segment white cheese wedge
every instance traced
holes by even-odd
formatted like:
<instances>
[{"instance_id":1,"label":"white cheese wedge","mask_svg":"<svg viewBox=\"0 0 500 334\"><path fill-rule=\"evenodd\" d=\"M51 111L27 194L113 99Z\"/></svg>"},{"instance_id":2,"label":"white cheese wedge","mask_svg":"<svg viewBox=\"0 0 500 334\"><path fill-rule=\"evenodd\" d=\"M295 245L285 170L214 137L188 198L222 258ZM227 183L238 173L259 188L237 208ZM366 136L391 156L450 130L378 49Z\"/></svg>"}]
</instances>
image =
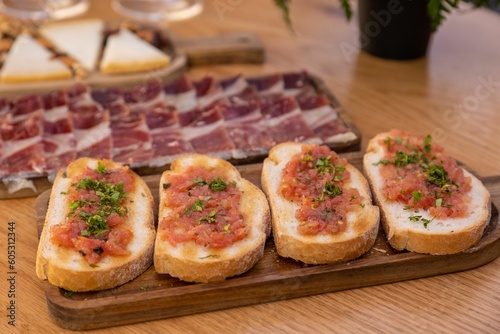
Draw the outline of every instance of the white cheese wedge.
<instances>
[{"instance_id":1,"label":"white cheese wedge","mask_svg":"<svg viewBox=\"0 0 500 334\"><path fill-rule=\"evenodd\" d=\"M54 56L51 52L40 44L28 34L22 33L17 37L8 53L7 58L0 73L0 83L21 83L37 81L43 81L67 79L72 77L72 73L68 67Z\"/></svg>"},{"instance_id":2,"label":"white cheese wedge","mask_svg":"<svg viewBox=\"0 0 500 334\"><path fill-rule=\"evenodd\" d=\"M104 21L97 19L82 19L80 20L57 22L50 23L40 28L39 33L52 43L59 51L64 52L79 62L86 70L93 71L96 67L98 59L101 50L104 28Z\"/></svg>"},{"instance_id":3,"label":"white cheese wedge","mask_svg":"<svg viewBox=\"0 0 500 334\"><path fill-rule=\"evenodd\" d=\"M142 39L127 29L123 28L115 34L109 35L104 51L100 66L101 73L106 74L130 73L137 72L144 72L164 67L170 63L170 57L166 54L146 41Z\"/></svg>"}]
</instances>

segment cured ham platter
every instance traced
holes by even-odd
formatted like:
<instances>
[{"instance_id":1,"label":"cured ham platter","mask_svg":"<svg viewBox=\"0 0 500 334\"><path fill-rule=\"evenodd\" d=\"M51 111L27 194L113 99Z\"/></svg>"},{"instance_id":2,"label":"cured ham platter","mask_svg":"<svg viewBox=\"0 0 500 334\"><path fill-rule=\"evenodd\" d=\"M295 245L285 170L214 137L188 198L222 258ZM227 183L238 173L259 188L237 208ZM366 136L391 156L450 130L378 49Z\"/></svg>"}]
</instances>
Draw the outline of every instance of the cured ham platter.
<instances>
[{"instance_id":1,"label":"cured ham platter","mask_svg":"<svg viewBox=\"0 0 500 334\"><path fill-rule=\"evenodd\" d=\"M83 83L76 83L65 89L59 89L43 94L32 94L12 99L0 99L0 173L3 183L0 189L0 199L37 195L51 187L50 179L57 171L79 157L104 158L128 165L142 175L158 174L166 168L173 159L181 154L195 152L220 157L238 165L258 162L267 156L269 149L280 142L291 141L324 144L339 153L360 150L361 134L335 97L328 89L322 80L306 71L267 74L256 77L247 77L241 74L226 78L217 78L209 74L201 78L191 78L183 74L168 82L155 78L130 87L113 86L94 88Z\"/></svg>"},{"instance_id":2,"label":"cured ham platter","mask_svg":"<svg viewBox=\"0 0 500 334\"><path fill-rule=\"evenodd\" d=\"M83 330L108 327L180 316L235 307L276 301L293 298L413 279L472 269L490 262L500 255L500 224L498 208L500 204L500 176L480 178L491 194L492 204L492 215L482 238L475 246L461 253L443 256L434 256L394 250L386 241L384 233L380 230L374 246L362 257L345 263L328 265L305 265L295 261L278 256L271 236L267 241L263 258L248 272L219 283L197 284L183 282L166 274L157 274L152 267L134 280L116 288L98 292L74 293L57 288L46 282L44 288L49 313L55 323L62 327L74 330ZM47 208L50 191L46 191L37 198L36 207L36 221L39 233L41 233ZM243 177L260 186L261 163L237 166ZM160 175L143 176L149 186L158 206L158 188ZM362 152L340 154L346 158L358 169L362 169Z\"/></svg>"}]
</instances>

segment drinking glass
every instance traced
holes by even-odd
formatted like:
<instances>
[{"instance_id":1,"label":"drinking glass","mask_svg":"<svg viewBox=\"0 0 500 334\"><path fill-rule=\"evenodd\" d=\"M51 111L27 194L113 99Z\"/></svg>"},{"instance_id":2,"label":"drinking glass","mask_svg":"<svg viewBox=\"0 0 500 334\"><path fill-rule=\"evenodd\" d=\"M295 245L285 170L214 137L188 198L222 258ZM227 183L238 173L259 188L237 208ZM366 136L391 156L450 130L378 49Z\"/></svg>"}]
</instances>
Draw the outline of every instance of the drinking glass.
<instances>
[{"instance_id":1,"label":"drinking glass","mask_svg":"<svg viewBox=\"0 0 500 334\"><path fill-rule=\"evenodd\" d=\"M0 0L0 12L3 12L5 15L19 19L42 22L43 21L64 19L76 16L82 14L88 10L89 4L89 0Z\"/></svg>"},{"instance_id":2,"label":"drinking glass","mask_svg":"<svg viewBox=\"0 0 500 334\"><path fill-rule=\"evenodd\" d=\"M131 19L138 21L157 22L172 21L176 21L188 19L197 15L203 10L203 4L202 0L113 0L112 6L115 11Z\"/></svg>"}]
</instances>

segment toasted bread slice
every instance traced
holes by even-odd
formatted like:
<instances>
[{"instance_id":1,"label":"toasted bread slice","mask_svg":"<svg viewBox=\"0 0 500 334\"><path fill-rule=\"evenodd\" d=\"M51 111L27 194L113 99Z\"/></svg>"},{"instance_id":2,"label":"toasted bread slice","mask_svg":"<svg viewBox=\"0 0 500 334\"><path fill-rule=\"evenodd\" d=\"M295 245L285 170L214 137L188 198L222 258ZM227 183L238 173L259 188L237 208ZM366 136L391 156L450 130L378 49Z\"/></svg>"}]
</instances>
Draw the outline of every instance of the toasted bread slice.
<instances>
[{"instance_id":1,"label":"toasted bread slice","mask_svg":"<svg viewBox=\"0 0 500 334\"><path fill-rule=\"evenodd\" d=\"M264 193L255 185L242 177L237 169L227 161L217 158L196 154L190 154L178 158L172 162L170 170L163 172L160 182L158 230L155 246L154 265L157 273L167 273L184 281L204 283L209 282L221 281L229 277L241 274L252 268L263 255L266 238L270 235L270 210ZM162 221L175 213L171 204L178 193L173 189L178 186L171 181L177 176L182 175L188 171L191 166L200 167L221 176L226 182L229 189L229 184L233 184L236 189L241 192L240 202L234 204L234 208L239 211L240 217L248 229L248 233L244 238L222 246L217 246L201 244L196 240L189 240L172 243L170 239L172 231L165 227ZM219 224L223 218L219 216L221 206L217 206L218 200L206 196L200 200L205 201L208 210L209 205L216 208L217 214L214 218L212 224ZM190 203L186 203L186 207L180 208L181 215L186 215L187 219L196 219L188 215L191 209ZM223 228L231 235L235 232L232 223ZM195 225L209 224L201 219L197 219ZM205 186L210 195L215 194ZM209 201L217 201L210 204Z\"/></svg>"},{"instance_id":2,"label":"toasted bread slice","mask_svg":"<svg viewBox=\"0 0 500 334\"><path fill-rule=\"evenodd\" d=\"M374 243L379 229L379 213L378 208L372 205L371 196L367 181L361 173L349 163L344 169L350 173L350 181L345 183L344 187L357 189L362 198L358 206L347 214L344 222L346 225L345 230L334 233L306 234L297 232L301 222L296 216L296 211L300 208L299 204L283 197L279 190L285 167L294 156L301 153L304 147L309 147L308 145L296 143L282 143L272 148L269 153L269 157L265 159L262 172L262 187L269 199L272 215L272 231L277 251L280 256L287 257L309 264L323 264L347 261L359 257L370 249Z\"/></svg>"},{"instance_id":3,"label":"toasted bread slice","mask_svg":"<svg viewBox=\"0 0 500 334\"><path fill-rule=\"evenodd\" d=\"M75 59L88 71L93 71L96 67L102 44L104 29L104 21L99 19L82 19L76 20L49 23L43 26L39 30L40 34L51 42L59 51L64 52Z\"/></svg>"},{"instance_id":4,"label":"toasted bread slice","mask_svg":"<svg viewBox=\"0 0 500 334\"><path fill-rule=\"evenodd\" d=\"M37 81L44 81L68 79L72 77L72 72L64 63L59 60L48 50L41 45L32 37L25 33L20 33L14 42L8 54L0 74L0 82L9 84L30 82Z\"/></svg>"},{"instance_id":5,"label":"toasted bread slice","mask_svg":"<svg viewBox=\"0 0 500 334\"><path fill-rule=\"evenodd\" d=\"M381 169L384 165L379 162L387 159L386 155L387 145L395 145L395 140L404 141L408 138L419 138L398 130L379 134L370 140L364 158L364 170L371 187L374 198L381 211L383 227L387 238L391 246L396 249L436 255L452 254L463 251L477 243L481 238L490 218L491 211L490 194L479 179L466 170L462 168L465 178L470 178L471 189L465 194L471 198L467 203L467 212L464 216L451 218L450 217L438 218L431 212L432 208L424 210L410 208L413 204L421 200L418 195L409 204L394 200L390 200L384 195L383 190L387 181L381 174ZM434 205L444 206L447 200L447 195L443 195L443 199L436 199ZM426 172L422 172L419 177L425 177ZM417 139L423 143L424 137ZM455 181L449 180L450 185Z\"/></svg>"},{"instance_id":6,"label":"toasted bread slice","mask_svg":"<svg viewBox=\"0 0 500 334\"><path fill-rule=\"evenodd\" d=\"M59 245L52 240L54 236L52 227L65 221L69 215L71 201L66 196L75 177L78 177L87 166L92 169L96 169L101 163L108 171L122 166L111 161L86 158L81 158L70 164L65 171L60 171L57 175L52 189L47 213L37 252L36 267L37 276L41 279L46 279L53 285L75 292L100 290L112 288L125 283L135 278L146 270L152 263L155 237L154 216L154 202L151 192L143 180L130 170L124 167L128 176L127 180L131 180L132 190L127 193L123 203L127 208L128 213L125 221L119 226L131 231L132 237L126 248L128 254L114 255L107 255L94 265L90 265L87 260L77 249Z\"/></svg>"},{"instance_id":7,"label":"toasted bread slice","mask_svg":"<svg viewBox=\"0 0 500 334\"><path fill-rule=\"evenodd\" d=\"M126 28L122 28L115 34L110 35L107 40L103 53L100 66L101 73L106 74L117 74L141 72L162 68L168 65L171 61L170 56L160 50L139 37Z\"/></svg>"}]
</instances>

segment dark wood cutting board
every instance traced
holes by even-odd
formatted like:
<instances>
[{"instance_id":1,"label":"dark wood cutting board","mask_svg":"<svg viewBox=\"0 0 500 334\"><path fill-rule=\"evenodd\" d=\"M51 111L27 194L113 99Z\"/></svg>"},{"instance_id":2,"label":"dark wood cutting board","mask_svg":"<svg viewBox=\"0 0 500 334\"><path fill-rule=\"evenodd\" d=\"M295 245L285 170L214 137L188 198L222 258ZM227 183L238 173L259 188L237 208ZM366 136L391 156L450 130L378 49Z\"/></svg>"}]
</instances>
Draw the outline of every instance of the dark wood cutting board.
<instances>
[{"instance_id":1,"label":"dark wood cutting board","mask_svg":"<svg viewBox=\"0 0 500 334\"><path fill-rule=\"evenodd\" d=\"M436 256L396 251L389 246L382 231L380 231L373 248L360 258L341 264L311 266L278 256L271 237L267 242L263 258L248 272L220 283L198 284L186 283L165 274L159 274L151 267L136 279L117 288L98 292L80 293L72 293L43 282L49 313L55 323L62 327L74 330L83 330L108 327L192 314L273 301L407 280L472 269L490 262L500 255L500 233L498 205L500 205L500 175L481 179L492 195L492 215L483 237L477 245L461 253L443 256ZM50 191L45 191L36 200L36 221L39 233L41 233L49 199ZM238 166L242 176L260 186L261 164ZM159 175L153 175L143 177L151 189L157 204ZM342 154L357 168L362 169L362 154L358 152Z\"/></svg>"}]
</instances>

